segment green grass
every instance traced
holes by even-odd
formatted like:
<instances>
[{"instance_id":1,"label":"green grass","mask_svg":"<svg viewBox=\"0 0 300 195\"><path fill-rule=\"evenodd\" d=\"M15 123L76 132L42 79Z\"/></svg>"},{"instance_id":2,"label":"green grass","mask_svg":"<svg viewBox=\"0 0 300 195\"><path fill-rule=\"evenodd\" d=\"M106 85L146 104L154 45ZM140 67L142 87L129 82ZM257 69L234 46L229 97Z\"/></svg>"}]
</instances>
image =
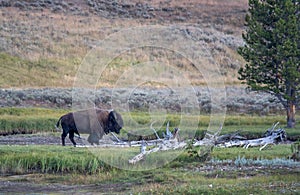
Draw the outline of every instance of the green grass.
<instances>
[{"instance_id":1,"label":"green grass","mask_svg":"<svg viewBox=\"0 0 300 195\"><path fill-rule=\"evenodd\" d=\"M0 111L0 116L3 117L7 116L18 117L56 117L61 114L63 114L69 110L59 109L55 109L37 108L23 108L7 107L5 108L1 108Z\"/></svg>"},{"instance_id":2,"label":"green grass","mask_svg":"<svg viewBox=\"0 0 300 195\"><path fill-rule=\"evenodd\" d=\"M114 154L124 159L138 153L138 150L130 148L112 149L103 148L99 150L95 148L100 156L95 155L95 151L85 148L80 148L56 146L0 146L0 169L1 173L0 180L10 181L27 182L27 185L33 184L62 183L66 185L88 185L95 184L101 186L111 186L115 184L123 188L123 193L168 194L252 194L277 194L285 190L286 193L293 194L299 191L299 177L300 171L299 166L293 168L265 166L260 166L252 168L250 166L234 167L234 164L226 162L214 164L213 161L205 162L201 162L196 160L190 161L188 155L184 152L181 156L181 158L177 158L164 166L145 171L129 171L116 168L105 163L100 159L104 156L108 158ZM215 148L211 154L212 158L222 160L231 159L233 160L243 156L248 159L268 159L283 158L291 154L290 145L278 145L259 152L258 148L243 149L239 148ZM160 152L149 157L153 160L168 156L172 156L173 152ZM4 175L27 174L20 179L17 177L9 177ZM78 189L77 193L84 192L84 186L83 189ZM138 168L141 164L131 165ZM201 170L205 165L209 168ZM112 188L110 192L118 192Z\"/></svg>"},{"instance_id":3,"label":"green grass","mask_svg":"<svg viewBox=\"0 0 300 195\"><path fill-rule=\"evenodd\" d=\"M80 148L42 145L14 146L0 145L0 180L14 180L6 175L29 174L18 182L30 182L42 184L49 183L62 183L70 185L87 184L105 185L109 186L116 184L120 185L124 192L136 194L140 193L151 194L247 194L278 194L283 191L290 194L296 194L300 192L299 185L299 167L273 166L269 164L262 166L260 165L252 169L250 164L242 164L247 160L268 160L285 159L290 158L292 154L291 145L281 145L269 146L260 152L258 148L214 148L209 157L212 161L206 161L202 158L191 156L188 151L169 151L150 154L145 160L132 165L127 161L139 153L139 148ZM0 132L17 132L23 129L25 133L31 133L52 132L55 124L60 116L70 111L68 110L33 108L0 108ZM260 137L276 120L285 123L281 116L242 116L230 115L226 117L221 135L239 130L241 134L250 138ZM186 119L192 122L200 118L197 131L188 127L184 130L186 135L202 137L208 125L210 117L205 115L191 116ZM125 120L132 119L141 124L149 124L149 114L140 112L134 113L122 113ZM179 116L175 114L168 114L163 126L159 129L159 133L165 130L166 122L170 121L170 130L178 124ZM299 128L291 129L286 129L289 138L299 138ZM120 137L126 137L126 131L135 125L127 123ZM201 171L201 168L207 166L212 168ZM199 152L198 147L192 149ZM141 132L146 129L136 129Z\"/></svg>"},{"instance_id":4,"label":"green grass","mask_svg":"<svg viewBox=\"0 0 300 195\"><path fill-rule=\"evenodd\" d=\"M132 148L81 148L54 146L37 145L21 146L12 146L0 145L0 169L2 174L21 174L33 172L48 173L68 173L72 172L79 173L95 173L105 170L110 170L114 167L129 170L150 170L167 165L167 167L175 167L190 164L192 165L202 163L198 158L191 158L187 151L167 151L150 154L145 160L133 165L129 164L128 160L139 153L139 148L134 147ZM288 158L292 155L291 146L289 145L275 145L277 146L272 146L260 152L257 147L248 149L238 148L215 148L211 154L211 158L221 160L234 160L241 157L248 159L263 159Z\"/></svg>"},{"instance_id":5,"label":"green grass","mask_svg":"<svg viewBox=\"0 0 300 195\"><path fill-rule=\"evenodd\" d=\"M238 147L228 148L214 148L214 150L211 157L216 158L222 160L229 159L233 160L238 156L247 158L248 159L265 159L284 158L288 158L292 155L291 146L289 145L277 145L273 146L269 146L266 150L259 151L259 148L257 147L250 148L246 149Z\"/></svg>"},{"instance_id":6,"label":"green grass","mask_svg":"<svg viewBox=\"0 0 300 195\"><path fill-rule=\"evenodd\" d=\"M0 152L1 156L0 159L1 174L19 174L39 172L42 173L71 173L69 172L90 174L98 172L109 167L99 160L93 155L85 148L78 148L55 146L6 146L0 145Z\"/></svg>"},{"instance_id":7,"label":"green grass","mask_svg":"<svg viewBox=\"0 0 300 195\"><path fill-rule=\"evenodd\" d=\"M244 136L250 139L260 138L274 123L279 122L280 124L278 127L284 128L285 126L285 116L269 116L247 115L226 115L221 134L233 133L234 132L239 131L240 135ZM138 135L148 135L149 139L154 139L155 137L152 130L150 130L150 117L148 113L142 112L133 112L129 113L122 113L125 121L128 121L124 129L125 131L130 129L134 133ZM180 132L182 137L202 139L208 127L210 120L210 115L203 115L197 116L195 115L185 116L185 125ZM170 122L170 129L172 130L180 124L181 114L172 114L168 113L163 123L163 125L157 130L160 137L165 130L167 123ZM300 138L300 129L299 124L296 128L290 129L285 128L288 136L288 139L292 140L296 140ZM164 115L159 115L159 114L155 117L159 120L165 117ZM135 123L141 124L142 128L138 128ZM300 118L297 117L297 121L300 121ZM143 137L147 139L147 136ZM138 136L135 137L137 140ZM198 125L194 123L198 123Z\"/></svg>"},{"instance_id":8,"label":"green grass","mask_svg":"<svg viewBox=\"0 0 300 195\"><path fill-rule=\"evenodd\" d=\"M50 132L55 130L54 126L60 116L68 112L68 110L37 108L0 108L0 135L16 134L21 133L25 134L29 133L46 132Z\"/></svg>"},{"instance_id":9,"label":"green grass","mask_svg":"<svg viewBox=\"0 0 300 195\"><path fill-rule=\"evenodd\" d=\"M71 110L57 109L35 108L0 108L0 134L3 135L18 133L27 133L50 132L55 130L54 126L60 116L70 111ZM225 121L221 134L231 133L239 130L241 135L245 136L250 139L261 137L266 130L272 126L272 124L278 121L280 122L280 127L284 127L285 122L283 116L250 116L246 115L242 116L234 115L227 115ZM126 122L123 131L121 131L121 137L127 139L127 132L133 132L142 135L146 135L153 139L154 137L153 132L150 128L150 117L148 113L142 112L133 112L129 113L121 113ZM184 128L181 128L181 136L190 138L195 137L198 139L202 139L208 126L211 116L203 115L198 116L192 115L185 117L185 124ZM162 126L157 130L160 137L162 137L162 132L164 132L168 121L170 122L170 129L173 130L173 128L180 124L181 115L169 113L164 121ZM300 128L299 124L296 128L290 129L286 129L289 139L296 140L300 138ZM159 120L164 117L159 114L155 117ZM135 125L137 124L141 125L141 127Z\"/></svg>"}]
</instances>

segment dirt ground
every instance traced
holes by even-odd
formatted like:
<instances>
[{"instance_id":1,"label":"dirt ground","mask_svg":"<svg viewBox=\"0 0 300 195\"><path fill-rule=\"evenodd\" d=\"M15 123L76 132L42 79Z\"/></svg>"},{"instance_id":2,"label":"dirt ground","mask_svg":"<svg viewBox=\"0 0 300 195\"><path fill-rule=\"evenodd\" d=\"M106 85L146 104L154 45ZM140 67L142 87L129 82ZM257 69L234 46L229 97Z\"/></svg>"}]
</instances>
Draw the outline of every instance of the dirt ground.
<instances>
[{"instance_id":1,"label":"dirt ground","mask_svg":"<svg viewBox=\"0 0 300 195\"><path fill-rule=\"evenodd\" d=\"M126 183L108 184L104 184L82 185L70 185L56 184L58 183L52 184L38 184L29 182L11 181L8 180L15 180L16 178L21 179L27 176L20 176L15 176L0 178L0 194L22 194L26 191L26 194L111 194L112 191L117 194L124 193L124 191L129 189L131 184Z\"/></svg>"},{"instance_id":2,"label":"dirt ground","mask_svg":"<svg viewBox=\"0 0 300 195\"><path fill-rule=\"evenodd\" d=\"M137 188L141 188L141 183L137 182L128 182L106 183L108 182L86 185L62 184L58 181L54 179L53 181L49 182L42 181L36 182L40 179L34 179L34 177L45 177L40 174L28 174L26 175L0 176L0 194L60 194L85 194L89 195L96 194L129 194ZM198 172L205 173L206 177L211 178L217 178L219 173L215 170L221 170L226 174L228 178L232 178L237 176L241 178L248 178L252 176L259 175L265 176L267 175L271 175L278 172L278 168L283 174L286 172L299 172L299 170L293 170L293 168L285 167L286 166L278 167L273 167L275 168L260 166L247 166L237 167L229 165L213 165L208 164L204 165L201 165L201 167L187 168L180 169L181 171L197 173ZM283 187L287 189L292 193L293 192L299 192L299 184L296 180L295 183L290 186Z\"/></svg>"},{"instance_id":3,"label":"dirt ground","mask_svg":"<svg viewBox=\"0 0 300 195\"><path fill-rule=\"evenodd\" d=\"M61 139L59 134L55 135L43 134L30 134L32 135L24 134L18 134L16 135L0 136L0 145L61 145ZM85 145L85 141L83 137L82 139L75 138L75 142L79 145ZM72 144L68 137L66 137L66 145L72 145Z\"/></svg>"}]
</instances>

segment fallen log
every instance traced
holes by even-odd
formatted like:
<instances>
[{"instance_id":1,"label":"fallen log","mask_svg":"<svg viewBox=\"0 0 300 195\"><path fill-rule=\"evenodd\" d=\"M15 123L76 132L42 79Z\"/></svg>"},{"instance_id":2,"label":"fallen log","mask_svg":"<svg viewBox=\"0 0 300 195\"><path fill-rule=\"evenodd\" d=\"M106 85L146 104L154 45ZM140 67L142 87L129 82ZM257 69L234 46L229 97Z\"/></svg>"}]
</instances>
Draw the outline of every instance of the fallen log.
<instances>
[{"instance_id":1,"label":"fallen log","mask_svg":"<svg viewBox=\"0 0 300 195\"><path fill-rule=\"evenodd\" d=\"M243 147L247 149L247 148L252 147L256 147L261 146L259 150L260 150L264 149L267 145L279 143L278 142L284 141L287 137L285 130L280 128L276 130L275 131L275 127L280 123L277 123L273 125L271 129L268 129L264 135L265 137L260 138L256 139L248 140L244 140L236 139L221 143L216 144L217 147Z\"/></svg>"},{"instance_id":2,"label":"fallen log","mask_svg":"<svg viewBox=\"0 0 300 195\"><path fill-rule=\"evenodd\" d=\"M174 150L186 148L188 145L189 140L185 141L180 141L179 134L179 129L177 128L174 129L174 132L171 137L169 129L169 125L167 125L166 132L166 134L165 139L160 139L161 142L158 145L158 146L147 151L146 152L146 147L145 145L141 145L141 152L128 161L131 164L135 164L139 161L145 158L145 156L150 155L148 154L160 151ZM214 141L217 134L218 133L214 134L207 133L204 139L197 141L192 145L195 146L213 146L214 144L213 139ZM221 126L220 129L222 128Z\"/></svg>"},{"instance_id":3,"label":"fallen log","mask_svg":"<svg viewBox=\"0 0 300 195\"><path fill-rule=\"evenodd\" d=\"M218 137L216 132L216 134L211 134L207 133L204 139L194 142L192 146L207 146L214 147L212 146L221 147L243 147L245 148L261 146L259 150L261 151L263 149L268 145L277 143L285 140L287 136L285 130L280 128L275 131L275 127L280 123L275 123L270 130L269 128L264 135L266 137L256 139L248 140L244 137L241 136L236 133L219 136ZM139 161L143 159L148 155L155 152L161 151L181 149L186 148L188 141L184 141L180 142L178 136L178 130L175 137L171 139L157 140L158 146L147 151L146 149L146 145L141 145L143 148L140 153L128 161L131 164L135 164Z\"/></svg>"},{"instance_id":4,"label":"fallen log","mask_svg":"<svg viewBox=\"0 0 300 195\"><path fill-rule=\"evenodd\" d=\"M223 144L230 141L235 140L245 140L248 138L239 135L240 131L238 131L233 133L222 135L218 137L217 138L215 145L222 144Z\"/></svg>"},{"instance_id":5,"label":"fallen log","mask_svg":"<svg viewBox=\"0 0 300 195\"><path fill-rule=\"evenodd\" d=\"M279 123L276 123L269 129L263 134L264 137L256 139L248 140L244 137L239 135L239 132L218 136L219 133L222 127L215 133L210 132L206 132L205 137L201 140L187 140L181 141L179 138L179 129L175 128L172 134L169 130L169 125L167 125L166 132L163 139L158 136L155 129L154 129L151 124L151 128L157 136L156 135L157 139L153 140L129 141L123 141L119 139L113 134L113 138L108 142L104 140L98 147L141 147L140 153L138 154L128 161L130 164L134 164L143 159L148 155L155 152L162 151L172 150L183 149L188 147L189 143L193 142L192 147L203 146L209 148L214 147L242 147L246 148L253 147L260 147L259 150L263 150L267 146L272 144L276 144L279 142L284 141L287 137L285 130L281 128L275 129ZM147 150L147 146L157 146L149 150ZM87 145L81 147L95 147Z\"/></svg>"}]
</instances>

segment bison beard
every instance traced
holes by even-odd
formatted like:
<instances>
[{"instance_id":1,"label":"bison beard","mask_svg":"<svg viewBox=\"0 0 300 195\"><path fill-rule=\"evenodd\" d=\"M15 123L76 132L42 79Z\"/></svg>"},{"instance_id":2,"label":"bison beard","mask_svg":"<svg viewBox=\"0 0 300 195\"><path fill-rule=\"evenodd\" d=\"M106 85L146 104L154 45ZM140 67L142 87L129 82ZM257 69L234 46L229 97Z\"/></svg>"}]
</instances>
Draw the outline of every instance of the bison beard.
<instances>
[{"instance_id":1,"label":"bison beard","mask_svg":"<svg viewBox=\"0 0 300 195\"><path fill-rule=\"evenodd\" d=\"M65 146L65 139L68 134L70 139L74 146L76 146L76 142L74 140L74 135L76 132L80 137L80 133L89 133L88 141L89 143L94 144L94 143L99 144L99 140L103 137L104 134L108 134L110 132L114 132L119 134L123 126L123 121L121 115L115 111L111 111L99 109L95 108L96 109L91 109L74 112L68 113L60 117L56 125L57 129L60 123L62 127L63 131L61 136L62 140L62 145Z\"/></svg>"}]
</instances>

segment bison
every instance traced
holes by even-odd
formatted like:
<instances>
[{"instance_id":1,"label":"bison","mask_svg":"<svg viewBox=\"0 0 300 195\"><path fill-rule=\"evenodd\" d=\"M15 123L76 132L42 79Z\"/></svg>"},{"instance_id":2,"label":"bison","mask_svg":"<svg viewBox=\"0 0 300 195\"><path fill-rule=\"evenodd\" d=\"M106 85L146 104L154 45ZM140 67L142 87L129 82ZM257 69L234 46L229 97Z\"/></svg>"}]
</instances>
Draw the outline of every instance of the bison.
<instances>
[{"instance_id":1,"label":"bison","mask_svg":"<svg viewBox=\"0 0 300 195\"><path fill-rule=\"evenodd\" d=\"M56 125L57 130L60 124L61 124L63 131L61 135L62 145L65 146L65 139L68 134L70 139L74 146L76 146L76 142L74 140L74 134L78 134L80 137L80 133L89 133L88 142L93 145L94 143L99 144L99 140L103 137L104 134L108 134L110 132L114 132L119 134L123 126L123 120L120 114L113 110L105 110L97 108L92 109L84 110L73 112L68 113L60 117Z\"/></svg>"}]
</instances>

